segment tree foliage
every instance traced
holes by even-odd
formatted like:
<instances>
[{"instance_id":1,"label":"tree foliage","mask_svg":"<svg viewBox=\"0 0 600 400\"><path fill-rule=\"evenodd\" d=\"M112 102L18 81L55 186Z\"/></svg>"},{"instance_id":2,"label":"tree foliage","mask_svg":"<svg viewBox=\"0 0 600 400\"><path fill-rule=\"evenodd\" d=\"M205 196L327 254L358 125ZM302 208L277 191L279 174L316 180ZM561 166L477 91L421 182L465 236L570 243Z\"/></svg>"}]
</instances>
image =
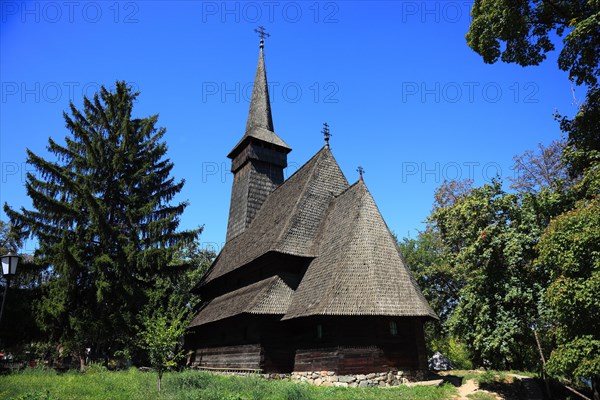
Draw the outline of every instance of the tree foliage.
<instances>
[{"instance_id":1,"label":"tree foliage","mask_svg":"<svg viewBox=\"0 0 600 400\"><path fill-rule=\"evenodd\" d=\"M160 309L153 310L147 310L142 315L142 328L139 334L142 347L147 350L150 363L158 375L157 388L160 392L162 378L164 371L176 367L179 361L186 356L181 348L181 343L189 321L185 308L174 312L166 312Z\"/></svg>"},{"instance_id":2,"label":"tree foliage","mask_svg":"<svg viewBox=\"0 0 600 400\"><path fill-rule=\"evenodd\" d=\"M186 202L173 203L174 198L182 189L184 181L176 182L170 175L173 165L166 157L167 147L162 140L166 129L156 127L158 116L136 118L132 116L134 102L138 95L123 82L118 82L113 93L103 87L91 100L86 97L81 112L71 102L69 114L63 113L68 131L64 145L49 138L48 150L55 160L47 160L27 149L28 161L36 169L36 174L28 173L25 185L34 209L13 210L5 204L5 210L12 223L24 233L39 238L39 248L35 254L51 268L52 276L43 288L43 296L37 303L37 320L51 340L82 356L86 348L91 348L97 355L108 356L131 345L139 312L147 302L149 292L155 287L157 278L169 273L169 267L178 245L196 238L200 230L178 231L179 217L187 206Z\"/></svg>"},{"instance_id":3,"label":"tree foliage","mask_svg":"<svg viewBox=\"0 0 600 400\"><path fill-rule=\"evenodd\" d=\"M476 362L499 368L521 368L530 361L525 358L531 356L521 350L523 343L532 343L531 327L535 318L540 288L535 283L538 278L530 267L536 239L542 230L534 213L530 197L523 198L503 191L499 180L495 180L490 184L472 189L470 193L449 206L437 208L429 219L439 233L446 251L443 256L454 275L462 277L463 284L458 294L459 299L448 321L450 331L470 346Z\"/></svg>"},{"instance_id":4,"label":"tree foliage","mask_svg":"<svg viewBox=\"0 0 600 400\"><path fill-rule=\"evenodd\" d=\"M591 379L594 384L594 397L600 399L600 374L598 358L598 304L596 300L599 289L597 273L598 239L598 202L600 191L600 88L598 80L600 73L600 0L475 0L472 9L472 21L466 37L468 45L481 56L486 63L494 63L499 60L524 66L537 65L545 59L547 53L555 49L554 38L562 38L562 44L558 58L558 68L569 73L569 79L577 85L586 85L586 98L572 118L556 114L561 129L566 135L566 142L558 157L558 150L553 143L536 157L531 151L515 158L517 171L525 173L513 181L513 188L522 193L528 193L532 202L523 202L521 208L528 204L532 205L533 214L544 229L539 235L539 244L528 257L539 275L542 293L536 326L544 328L554 343L547 369L554 374L572 379L583 378ZM556 180L547 178L544 173L551 171Z\"/></svg>"},{"instance_id":5,"label":"tree foliage","mask_svg":"<svg viewBox=\"0 0 600 400\"><path fill-rule=\"evenodd\" d=\"M453 271L444 258L444 250L442 241L437 231L430 227L424 231L419 233L416 239L404 238L398 245L407 265L408 265L424 295L438 316L442 324L447 320L453 311L459 299L459 293L464 283L461 276Z\"/></svg>"},{"instance_id":6,"label":"tree foliage","mask_svg":"<svg viewBox=\"0 0 600 400\"><path fill-rule=\"evenodd\" d=\"M8 223L0 220L0 256L11 252L20 256L16 275L11 278L9 294L6 290L7 281L2 276L0 291L1 296L0 301L7 295L4 312L0 326L0 349L8 350L13 354L17 354L30 343L40 339L41 333L35 321L33 310L33 304L40 294L39 286L46 277L46 266L38 263L36 259L27 254L23 254L19 252L23 242L19 232Z\"/></svg>"},{"instance_id":7,"label":"tree foliage","mask_svg":"<svg viewBox=\"0 0 600 400\"><path fill-rule=\"evenodd\" d=\"M429 331L428 343L464 362L466 353L475 365L497 368L515 368L534 369L540 358L532 331L537 333L543 354L549 357L546 372L579 383L592 381L598 398L600 363L600 304L598 295L600 286L600 163L592 162L577 180L568 181L567 172L571 155L569 146L562 147L562 151L548 151L541 145L538 152L529 151L515 159L516 167L528 171L512 194L503 190L501 181L497 179L481 187L474 187L461 182L445 182L436 192L433 210L426 230L415 239L404 239L400 247L425 295L440 315L442 326ZM470 352L461 351L465 344Z\"/></svg>"},{"instance_id":8,"label":"tree foliage","mask_svg":"<svg viewBox=\"0 0 600 400\"><path fill-rule=\"evenodd\" d=\"M558 346L552 351L548 364L548 371L552 374L574 380L583 378L593 380L596 391L600 388L600 295L600 218L600 195L590 200L581 200L575 208L560 215L551 222L541 239L539 245L539 256L536 262L539 267L547 270L550 276L549 284L544 294L545 303L548 309L548 320Z\"/></svg>"},{"instance_id":9,"label":"tree foliage","mask_svg":"<svg viewBox=\"0 0 600 400\"><path fill-rule=\"evenodd\" d=\"M595 86L600 72L600 0L475 0L471 11L472 21L466 37L468 45L481 56L486 63L494 63L500 60L509 63L516 63L522 66L538 65L545 59L548 52L555 50L555 44L551 41L554 35L563 38L563 45L558 58L559 69L569 72L569 78L579 85Z\"/></svg>"},{"instance_id":10,"label":"tree foliage","mask_svg":"<svg viewBox=\"0 0 600 400\"><path fill-rule=\"evenodd\" d=\"M561 130L568 135L566 151L564 153L564 158L567 163L569 173L571 178L576 179L583 177L585 171L596 166L600 163L600 87L594 87L589 90L586 99L575 116L571 119L557 114L556 118L559 119Z\"/></svg>"},{"instance_id":11,"label":"tree foliage","mask_svg":"<svg viewBox=\"0 0 600 400\"><path fill-rule=\"evenodd\" d=\"M12 252L16 254L18 250L22 245L22 241L18 233L14 231L9 223L0 220L0 256Z\"/></svg>"}]
</instances>

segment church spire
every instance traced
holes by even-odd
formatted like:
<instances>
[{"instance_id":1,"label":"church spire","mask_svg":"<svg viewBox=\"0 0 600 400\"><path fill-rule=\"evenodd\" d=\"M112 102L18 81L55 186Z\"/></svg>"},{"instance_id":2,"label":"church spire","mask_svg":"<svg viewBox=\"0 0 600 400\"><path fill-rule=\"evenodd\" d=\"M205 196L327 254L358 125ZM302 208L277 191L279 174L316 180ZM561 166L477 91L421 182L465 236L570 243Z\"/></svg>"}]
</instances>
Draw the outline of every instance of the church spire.
<instances>
[{"instance_id":1,"label":"church spire","mask_svg":"<svg viewBox=\"0 0 600 400\"><path fill-rule=\"evenodd\" d=\"M273 125L264 58L264 38L270 35L262 27L256 30L260 37L260 48L258 62L245 132L242 138L228 156L232 161L231 169L234 175L227 232L227 242L242 233L250 224L266 198L273 190L284 181L283 172L287 165L287 155L292 149L280 138L275 134Z\"/></svg>"},{"instance_id":2,"label":"church spire","mask_svg":"<svg viewBox=\"0 0 600 400\"><path fill-rule=\"evenodd\" d=\"M290 153L291 149L274 131L268 87L264 57L264 38L270 36L261 25L255 32L259 33L260 41L260 48L258 61L248 115L245 133L242 138L230 153L228 157L233 159L246 145L252 139L256 139L267 145L277 148L286 153Z\"/></svg>"},{"instance_id":3,"label":"church spire","mask_svg":"<svg viewBox=\"0 0 600 400\"><path fill-rule=\"evenodd\" d=\"M254 30L260 35L260 50L250 105L246 128L246 132L250 131L254 128L262 128L274 133L270 103L264 58L264 38L271 35L265 32L264 27L260 26L259 29Z\"/></svg>"}]
</instances>

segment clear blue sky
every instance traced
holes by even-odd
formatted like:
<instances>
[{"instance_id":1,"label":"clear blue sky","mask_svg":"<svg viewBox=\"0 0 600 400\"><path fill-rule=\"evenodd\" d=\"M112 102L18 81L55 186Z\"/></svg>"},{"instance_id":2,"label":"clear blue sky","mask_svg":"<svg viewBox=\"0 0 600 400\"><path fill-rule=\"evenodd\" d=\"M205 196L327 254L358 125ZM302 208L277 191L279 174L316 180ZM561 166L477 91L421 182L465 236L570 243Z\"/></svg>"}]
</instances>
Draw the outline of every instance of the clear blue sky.
<instances>
[{"instance_id":1,"label":"clear blue sky","mask_svg":"<svg viewBox=\"0 0 600 400\"><path fill-rule=\"evenodd\" d=\"M142 92L134 110L137 117L159 113L159 125L167 128L168 157L175 163L174 176L187 180L179 199L191 202L182 218L182 229L204 224L203 244L219 248L225 237L232 178L226 156L244 133L250 93L258 55L258 38L252 29L263 24L271 34L266 43L265 53L276 133L294 149L289 155L288 176L322 147L321 123L327 121L331 127L333 152L350 183L358 179L357 165L365 167L365 180L390 228L400 237L417 234L431 208L434 190L445 179L472 177L478 185L489 181L494 175L511 176L512 156L561 137L552 115L557 110L571 116L575 110L567 74L558 70L555 52L541 66L525 68L505 64L487 65L466 44L464 37L470 21L468 1L320 2L122 1L27 2L1 1L0 64L1 201L14 207L31 206L24 187L26 148L45 156L48 136L60 141L67 135L62 115L71 99L80 108L84 93L91 96L100 85L113 86L116 80L125 80ZM25 250L32 251L35 245L30 242ZM575 92L583 98L583 89Z\"/></svg>"}]
</instances>

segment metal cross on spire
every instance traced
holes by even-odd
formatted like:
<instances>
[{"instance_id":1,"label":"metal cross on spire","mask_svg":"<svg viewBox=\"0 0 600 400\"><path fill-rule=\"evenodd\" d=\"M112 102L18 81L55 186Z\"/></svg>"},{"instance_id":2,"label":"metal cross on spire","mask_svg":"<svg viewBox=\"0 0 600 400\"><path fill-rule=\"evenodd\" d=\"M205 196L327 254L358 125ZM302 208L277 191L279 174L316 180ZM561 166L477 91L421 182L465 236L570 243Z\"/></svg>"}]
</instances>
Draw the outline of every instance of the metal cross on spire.
<instances>
[{"instance_id":1,"label":"metal cross on spire","mask_svg":"<svg viewBox=\"0 0 600 400\"><path fill-rule=\"evenodd\" d=\"M266 37L270 37L270 34L266 32L265 28L263 26L259 26L259 27L253 30L257 33L259 33L258 34L260 38L260 47L261 49L264 48L264 38Z\"/></svg>"},{"instance_id":2,"label":"metal cross on spire","mask_svg":"<svg viewBox=\"0 0 600 400\"><path fill-rule=\"evenodd\" d=\"M363 182L363 175L365 172L364 168L362 166L358 166L356 171L359 172L361 182L362 180Z\"/></svg>"},{"instance_id":3,"label":"metal cross on spire","mask_svg":"<svg viewBox=\"0 0 600 400\"><path fill-rule=\"evenodd\" d=\"M327 149L328 147L329 149L329 141L331 136L333 136L330 132L329 126L327 122L326 121L323 125L322 134L323 134Z\"/></svg>"}]
</instances>

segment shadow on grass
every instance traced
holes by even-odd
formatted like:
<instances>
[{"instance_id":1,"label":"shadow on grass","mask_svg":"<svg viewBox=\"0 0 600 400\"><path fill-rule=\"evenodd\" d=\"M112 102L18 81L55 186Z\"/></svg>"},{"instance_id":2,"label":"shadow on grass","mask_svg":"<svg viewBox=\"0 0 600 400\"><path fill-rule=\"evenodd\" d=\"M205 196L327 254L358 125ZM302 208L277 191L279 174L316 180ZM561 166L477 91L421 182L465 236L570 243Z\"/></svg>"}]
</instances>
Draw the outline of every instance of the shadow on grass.
<instances>
[{"instance_id":1,"label":"shadow on grass","mask_svg":"<svg viewBox=\"0 0 600 400\"><path fill-rule=\"evenodd\" d=\"M530 400L529 395L522 381L516 378L505 376L497 376L495 373L489 372L488 373L460 376L462 375L440 375L439 378L443 379L443 381L452 385L457 388L465 384L467 381L472 379L478 382L479 389L497 394L506 400Z\"/></svg>"},{"instance_id":2,"label":"shadow on grass","mask_svg":"<svg viewBox=\"0 0 600 400\"><path fill-rule=\"evenodd\" d=\"M514 380L504 380L489 382L483 382L478 385L480 389L496 393L502 396L503 399L508 400L527 400L528 398L527 394L524 389L522 381L516 379Z\"/></svg>"},{"instance_id":3,"label":"shadow on grass","mask_svg":"<svg viewBox=\"0 0 600 400\"><path fill-rule=\"evenodd\" d=\"M464 381L463 377L458 376L454 375L435 375L436 379L442 379L444 383L448 383L455 387L461 387L464 382Z\"/></svg>"}]
</instances>

